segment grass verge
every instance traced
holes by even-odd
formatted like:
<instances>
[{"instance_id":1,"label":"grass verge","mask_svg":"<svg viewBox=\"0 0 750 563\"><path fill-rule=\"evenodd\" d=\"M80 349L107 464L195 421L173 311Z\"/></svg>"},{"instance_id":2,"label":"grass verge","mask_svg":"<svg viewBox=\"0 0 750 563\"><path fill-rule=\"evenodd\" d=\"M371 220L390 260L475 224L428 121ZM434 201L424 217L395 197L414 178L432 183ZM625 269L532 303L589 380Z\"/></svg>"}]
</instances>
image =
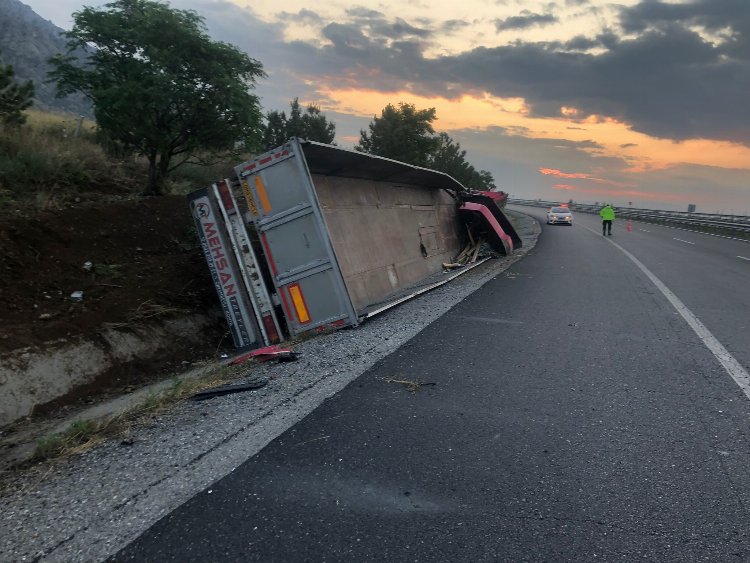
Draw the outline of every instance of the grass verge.
<instances>
[{"instance_id":1,"label":"grass verge","mask_svg":"<svg viewBox=\"0 0 750 563\"><path fill-rule=\"evenodd\" d=\"M98 445L110 440L119 439L127 443L135 429L149 424L158 416L200 391L228 383L240 376L240 372L248 368L249 362L237 366L216 366L202 375L192 378L174 378L171 385L167 388L151 394L139 403L113 416L95 420L85 419L75 421L66 431L45 436L37 440L36 448L30 463L36 463L61 459L85 452Z\"/></svg>"},{"instance_id":2,"label":"grass verge","mask_svg":"<svg viewBox=\"0 0 750 563\"><path fill-rule=\"evenodd\" d=\"M0 204L25 210L30 209L57 210L73 202L88 201L107 201L139 197L146 185L148 173L148 164L145 158L132 154L121 154L113 151L103 140L94 121L67 114L31 109L26 112L27 122L18 128L9 129L0 127ZM227 177L234 177L233 166L249 158L251 154L221 155L217 156L198 154L193 161L185 163L171 172L164 186L165 193L183 195Z\"/></svg>"}]
</instances>

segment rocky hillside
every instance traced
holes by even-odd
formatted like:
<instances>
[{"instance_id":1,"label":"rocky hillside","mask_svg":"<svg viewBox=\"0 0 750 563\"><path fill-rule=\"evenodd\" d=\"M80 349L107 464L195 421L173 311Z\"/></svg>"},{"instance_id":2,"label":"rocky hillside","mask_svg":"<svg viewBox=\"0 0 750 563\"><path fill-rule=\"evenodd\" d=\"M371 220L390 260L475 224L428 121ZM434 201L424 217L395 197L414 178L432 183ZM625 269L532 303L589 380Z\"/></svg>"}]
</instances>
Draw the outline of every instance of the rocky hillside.
<instances>
[{"instance_id":1,"label":"rocky hillside","mask_svg":"<svg viewBox=\"0 0 750 563\"><path fill-rule=\"evenodd\" d=\"M47 73L51 68L48 61L53 56L66 51L66 40L61 29L37 14L28 6L17 0L0 0L0 61L13 66L18 80L24 82L31 79L35 87L35 106L44 109L49 109L78 114L91 115L91 106L83 96L71 96L61 99L55 98L55 84L46 83Z\"/></svg>"}]
</instances>

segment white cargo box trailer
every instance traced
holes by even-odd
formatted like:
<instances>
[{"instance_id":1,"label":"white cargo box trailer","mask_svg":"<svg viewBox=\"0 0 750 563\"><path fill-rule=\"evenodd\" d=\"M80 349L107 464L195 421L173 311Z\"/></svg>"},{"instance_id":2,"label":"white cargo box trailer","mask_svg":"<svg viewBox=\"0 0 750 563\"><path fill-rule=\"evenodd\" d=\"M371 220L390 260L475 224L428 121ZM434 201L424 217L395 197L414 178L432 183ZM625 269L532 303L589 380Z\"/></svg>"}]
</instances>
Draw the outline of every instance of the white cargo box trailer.
<instances>
[{"instance_id":1,"label":"white cargo box trailer","mask_svg":"<svg viewBox=\"0 0 750 563\"><path fill-rule=\"evenodd\" d=\"M463 227L457 212L456 193L464 191L463 186L446 174L387 159L319 143L292 139L287 144L234 168L240 180L291 335L355 324L369 312L434 274L441 272L443 262L449 262L461 249Z\"/></svg>"}]
</instances>

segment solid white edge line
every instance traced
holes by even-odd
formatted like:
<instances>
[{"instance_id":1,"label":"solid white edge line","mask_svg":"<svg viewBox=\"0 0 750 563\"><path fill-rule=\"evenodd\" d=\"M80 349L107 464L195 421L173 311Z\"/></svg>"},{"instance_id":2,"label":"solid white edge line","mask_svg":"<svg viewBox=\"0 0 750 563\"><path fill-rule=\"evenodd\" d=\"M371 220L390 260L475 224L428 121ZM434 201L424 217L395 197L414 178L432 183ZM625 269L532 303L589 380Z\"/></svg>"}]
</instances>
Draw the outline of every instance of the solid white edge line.
<instances>
[{"instance_id":1,"label":"solid white edge line","mask_svg":"<svg viewBox=\"0 0 750 563\"><path fill-rule=\"evenodd\" d=\"M673 240L679 241L685 243L692 245L693 245L696 243L688 241L681 239L673 237Z\"/></svg>"},{"instance_id":2,"label":"solid white edge line","mask_svg":"<svg viewBox=\"0 0 750 563\"><path fill-rule=\"evenodd\" d=\"M632 254L624 248L610 239L606 241L611 243L629 258L651 281L661 292L675 308L705 345L713 354L746 396L750 399L750 375L744 368L713 335L709 330L681 301L665 284ZM599 234L592 229L584 227L596 235Z\"/></svg>"},{"instance_id":3,"label":"solid white edge line","mask_svg":"<svg viewBox=\"0 0 750 563\"><path fill-rule=\"evenodd\" d=\"M745 260L750 261L750 258L745 257L737 255L737 259L738 258Z\"/></svg>"}]
</instances>

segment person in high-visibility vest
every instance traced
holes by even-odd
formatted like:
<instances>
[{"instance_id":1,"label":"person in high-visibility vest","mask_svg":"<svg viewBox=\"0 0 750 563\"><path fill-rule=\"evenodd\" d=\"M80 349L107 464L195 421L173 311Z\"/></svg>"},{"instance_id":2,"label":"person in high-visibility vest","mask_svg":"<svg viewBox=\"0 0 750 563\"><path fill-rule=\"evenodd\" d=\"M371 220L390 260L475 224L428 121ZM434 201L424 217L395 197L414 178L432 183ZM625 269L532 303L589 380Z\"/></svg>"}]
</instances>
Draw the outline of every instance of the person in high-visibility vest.
<instances>
[{"instance_id":1,"label":"person in high-visibility vest","mask_svg":"<svg viewBox=\"0 0 750 563\"><path fill-rule=\"evenodd\" d=\"M615 213L614 209L611 204L606 204L600 211L600 216L602 219L602 234L612 236L612 225L615 218Z\"/></svg>"}]
</instances>

